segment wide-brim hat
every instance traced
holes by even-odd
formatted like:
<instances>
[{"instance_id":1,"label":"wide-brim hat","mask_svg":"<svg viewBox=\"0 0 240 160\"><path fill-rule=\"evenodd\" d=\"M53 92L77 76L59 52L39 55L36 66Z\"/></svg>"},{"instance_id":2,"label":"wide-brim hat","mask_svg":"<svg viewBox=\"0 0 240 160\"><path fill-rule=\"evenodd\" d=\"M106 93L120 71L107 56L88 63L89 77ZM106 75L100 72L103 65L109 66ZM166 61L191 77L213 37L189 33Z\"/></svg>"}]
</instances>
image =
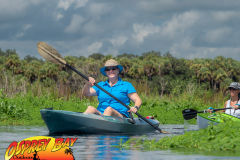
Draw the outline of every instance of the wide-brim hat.
<instances>
[{"instance_id":1,"label":"wide-brim hat","mask_svg":"<svg viewBox=\"0 0 240 160\"><path fill-rule=\"evenodd\" d=\"M105 68L109 66L117 66L119 70L119 74L120 73L124 70L123 69L122 65L119 65L118 62L113 59L109 59L111 60L106 61L105 66L100 69L100 72L105 76L107 76L105 72Z\"/></svg>"},{"instance_id":2,"label":"wide-brim hat","mask_svg":"<svg viewBox=\"0 0 240 160\"><path fill-rule=\"evenodd\" d=\"M240 89L240 86L238 82L232 82L228 88Z\"/></svg>"}]
</instances>

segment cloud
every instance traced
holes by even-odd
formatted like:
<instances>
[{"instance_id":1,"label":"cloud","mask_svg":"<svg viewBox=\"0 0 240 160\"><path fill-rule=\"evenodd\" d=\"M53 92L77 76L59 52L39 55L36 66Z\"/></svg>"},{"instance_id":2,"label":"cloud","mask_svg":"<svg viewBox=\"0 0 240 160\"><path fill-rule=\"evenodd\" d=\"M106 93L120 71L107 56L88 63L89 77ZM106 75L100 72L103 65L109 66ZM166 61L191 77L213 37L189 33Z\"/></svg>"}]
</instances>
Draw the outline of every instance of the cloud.
<instances>
[{"instance_id":1,"label":"cloud","mask_svg":"<svg viewBox=\"0 0 240 160\"><path fill-rule=\"evenodd\" d=\"M220 11L216 12L213 12L212 15L214 20L220 22L225 22L230 20L234 18L238 18L240 16L240 12L232 11Z\"/></svg>"},{"instance_id":2,"label":"cloud","mask_svg":"<svg viewBox=\"0 0 240 160\"><path fill-rule=\"evenodd\" d=\"M70 25L69 25L65 28L65 32L67 33L71 33L72 34L77 32L80 31L81 25L84 21L84 18L80 15L76 15L75 13L72 17L72 19L70 23Z\"/></svg>"},{"instance_id":3,"label":"cloud","mask_svg":"<svg viewBox=\"0 0 240 160\"><path fill-rule=\"evenodd\" d=\"M161 30L161 34L164 36L168 37L172 39L175 39L177 35L183 36L181 35L188 31L188 29L194 29L192 28L196 23L200 16L198 12L194 12L194 11L192 12L186 12L182 14L178 15L174 15L172 19L168 21L167 21L162 25Z\"/></svg>"},{"instance_id":4,"label":"cloud","mask_svg":"<svg viewBox=\"0 0 240 160\"><path fill-rule=\"evenodd\" d=\"M75 9L83 7L87 4L88 0L77 0L76 2L76 6L74 7Z\"/></svg>"},{"instance_id":5,"label":"cloud","mask_svg":"<svg viewBox=\"0 0 240 160\"><path fill-rule=\"evenodd\" d=\"M67 10L70 6L71 4L75 2L75 0L60 0L57 5L57 8L61 8L65 10Z\"/></svg>"},{"instance_id":6,"label":"cloud","mask_svg":"<svg viewBox=\"0 0 240 160\"><path fill-rule=\"evenodd\" d=\"M60 0L57 5L57 9L58 8L62 9L61 8L65 10L67 10L71 5L75 4L74 10L75 9L80 8L85 6L87 4L88 0Z\"/></svg>"},{"instance_id":7,"label":"cloud","mask_svg":"<svg viewBox=\"0 0 240 160\"><path fill-rule=\"evenodd\" d=\"M108 40L113 44L114 47L122 45L128 40L128 38L124 36L121 36L114 38Z\"/></svg>"},{"instance_id":8,"label":"cloud","mask_svg":"<svg viewBox=\"0 0 240 160\"><path fill-rule=\"evenodd\" d=\"M109 47L107 51L102 54L105 55L110 55L117 56L119 53L118 49L110 48Z\"/></svg>"},{"instance_id":9,"label":"cloud","mask_svg":"<svg viewBox=\"0 0 240 160\"><path fill-rule=\"evenodd\" d=\"M25 25L21 28L25 31L32 27L32 25L31 24L27 24Z\"/></svg>"},{"instance_id":10,"label":"cloud","mask_svg":"<svg viewBox=\"0 0 240 160\"><path fill-rule=\"evenodd\" d=\"M135 34L132 34L133 39L134 39L138 42L142 42L144 41L144 37L148 36L149 35L153 35L151 34L158 33L160 29L160 27L159 26L155 26L151 24L135 24L134 22L133 27Z\"/></svg>"},{"instance_id":11,"label":"cloud","mask_svg":"<svg viewBox=\"0 0 240 160\"><path fill-rule=\"evenodd\" d=\"M57 14L56 19L57 21L61 19L62 17L63 19L63 15L61 14Z\"/></svg>"},{"instance_id":12,"label":"cloud","mask_svg":"<svg viewBox=\"0 0 240 160\"><path fill-rule=\"evenodd\" d=\"M230 57L231 57L236 60L240 61L240 60L238 57L238 56L240 52L240 47L223 47L219 48L215 47L203 47L193 46L190 39L184 38L181 42L173 44L169 51L170 51L170 53L179 58L193 59L196 58L212 58L212 59L220 55L221 55L227 58ZM181 54L184 53L186 54Z\"/></svg>"},{"instance_id":13,"label":"cloud","mask_svg":"<svg viewBox=\"0 0 240 160\"><path fill-rule=\"evenodd\" d=\"M37 5L41 3L44 3L45 0L27 0L29 1L23 0L16 0L18 1L12 0L0 0L0 20L6 20L10 18L16 18L24 16L27 12L28 8L33 5Z\"/></svg>"},{"instance_id":14,"label":"cloud","mask_svg":"<svg viewBox=\"0 0 240 160\"><path fill-rule=\"evenodd\" d=\"M231 34L231 29L229 28L218 28L216 29L207 31L207 32L204 37L205 41L209 43L214 43L212 44L220 42L227 37L231 36L232 32Z\"/></svg>"},{"instance_id":15,"label":"cloud","mask_svg":"<svg viewBox=\"0 0 240 160\"><path fill-rule=\"evenodd\" d=\"M90 5L89 10L89 14L94 18L98 18L103 15L110 13L111 9L111 6L109 5L98 3L94 3Z\"/></svg>"},{"instance_id":16,"label":"cloud","mask_svg":"<svg viewBox=\"0 0 240 160\"><path fill-rule=\"evenodd\" d=\"M97 53L99 53L99 50L102 46L102 42L94 42L94 43L87 47L88 54Z\"/></svg>"},{"instance_id":17,"label":"cloud","mask_svg":"<svg viewBox=\"0 0 240 160\"><path fill-rule=\"evenodd\" d=\"M64 56L68 55L77 56L82 55L87 56L93 53L99 52L103 54L116 54L128 53L139 54L153 50L164 53L168 51L179 58L212 57L221 54L230 57L235 57L239 51L240 35L239 27L240 23L240 13L239 9L240 5L239 1L233 0L219 2L218 0L201 1L183 0L181 2L177 0L152 0L147 2L143 0L135 1L130 1L126 0L116 1L105 0L105 1L94 0L90 1L86 0L60 0L56 1L36 0L0 0L0 47L2 50L9 49L16 49L22 56L29 54L38 56L35 42L42 41L46 42L55 47Z\"/></svg>"},{"instance_id":18,"label":"cloud","mask_svg":"<svg viewBox=\"0 0 240 160\"><path fill-rule=\"evenodd\" d=\"M37 50L37 41L32 41L34 40L28 41L22 41L14 40L10 41L0 40L0 44L2 51L4 51L3 46L6 49L16 49L16 51L20 58L22 59L26 56L29 55L34 56L38 58L42 58L41 57ZM14 48L12 47L13 45L14 47Z\"/></svg>"},{"instance_id":19,"label":"cloud","mask_svg":"<svg viewBox=\"0 0 240 160\"><path fill-rule=\"evenodd\" d=\"M24 36L26 31L32 27L32 25L30 24L27 24L23 25L23 26L20 32L16 34L14 38L15 40L19 38Z\"/></svg>"}]
</instances>

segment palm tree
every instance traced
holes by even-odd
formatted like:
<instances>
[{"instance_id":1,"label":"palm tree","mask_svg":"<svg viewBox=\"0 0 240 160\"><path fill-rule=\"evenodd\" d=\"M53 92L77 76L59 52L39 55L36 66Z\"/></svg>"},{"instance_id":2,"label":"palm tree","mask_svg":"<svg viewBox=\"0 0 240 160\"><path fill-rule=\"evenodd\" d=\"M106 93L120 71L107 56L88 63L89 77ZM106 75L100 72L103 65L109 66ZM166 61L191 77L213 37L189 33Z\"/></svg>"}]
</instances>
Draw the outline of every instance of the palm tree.
<instances>
[{"instance_id":1,"label":"palm tree","mask_svg":"<svg viewBox=\"0 0 240 160\"><path fill-rule=\"evenodd\" d=\"M140 80L138 79L144 75L144 71L143 67L137 64L133 64L133 65L130 69L128 73L131 77L136 78L137 78L137 81Z\"/></svg>"},{"instance_id":2,"label":"palm tree","mask_svg":"<svg viewBox=\"0 0 240 160\"><path fill-rule=\"evenodd\" d=\"M148 78L149 82L150 81L153 79L151 77L156 74L158 73L158 66L155 62L154 64L154 61L150 60L146 61L144 60L142 64L144 69L145 74Z\"/></svg>"},{"instance_id":3,"label":"palm tree","mask_svg":"<svg viewBox=\"0 0 240 160\"><path fill-rule=\"evenodd\" d=\"M68 155L68 154L72 155L74 160L75 160L74 156L73 155L72 149L70 147L69 149L65 149L65 152L64 153Z\"/></svg>"},{"instance_id":4,"label":"palm tree","mask_svg":"<svg viewBox=\"0 0 240 160\"><path fill-rule=\"evenodd\" d=\"M52 79L56 79L58 74L58 66L54 64L51 63L47 65L46 70L46 76Z\"/></svg>"},{"instance_id":5,"label":"palm tree","mask_svg":"<svg viewBox=\"0 0 240 160\"><path fill-rule=\"evenodd\" d=\"M86 73L88 73L88 75L96 79L98 76L100 72L101 65L101 61L97 61L93 59L92 61L89 61L85 63L85 66L88 66L85 68L88 68L88 70L86 70Z\"/></svg>"},{"instance_id":6,"label":"palm tree","mask_svg":"<svg viewBox=\"0 0 240 160\"><path fill-rule=\"evenodd\" d=\"M57 76L58 76L59 69L57 64L54 64L49 62L45 62L45 63L39 70L39 74L37 75L41 76L39 77L43 79L44 78L48 78L46 77L57 80Z\"/></svg>"},{"instance_id":7,"label":"palm tree","mask_svg":"<svg viewBox=\"0 0 240 160\"><path fill-rule=\"evenodd\" d=\"M29 67L25 72L25 76L28 77L31 82L31 83L37 78L38 72L37 68L33 67Z\"/></svg>"},{"instance_id":8,"label":"palm tree","mask_svg":"<svg viewBox=\"0 0 240 160\"><path fill-rule=\"evenodd\" d=\"M67 149L66 148L64 153L66 154L68 154L72 155L73 153L71 148Z\"/></svg>"},{"instance_id":9,"label":"palm tree","mask_svg":"<svg viewBox=\"0 0 240 160\"><path fill-rule=\"evenodd\" d=\"M37 68L35 69L39 69L41 67L41 63L38 61L34 60L30 62L28 66L31 66Z\"/></svg>"},{"instance_id":10,"label":"palm tree","mask_svg":"<svg viewBox=\"0 0 240 160\"><path fill-rule=\"evenodd\" d=\"M165 60L161 58L159 58L156 63L157 63L158 67L158 74L161 78L162 73L163 75L162 71L161 71L165 64Z\"/></svg>"},{"instance_id":11,"label":"palm tree","mask_svg":"<svg viewBox=\"0 0 240 160\"><path fill-rule=\"evenodd\" d=\"M0 64L5 64L6 62L6 57L4 56L0 56Z\"/></svg>"},{"instance_id":12,"label":"palm tree","mask_svg":"<svg viewBox=\"0 0 240 160\"><path fill-rule=\"evenodd\" d=\"M65 57L64 58L64 59L69 65L74 66L74 65L77 60L77 58L72 56L67 56Z\"/></svg>"},{"instance_id":13,"label":"palm tree","mask_svg":"<svg viewBox=\"0 0 240 160\"><path fill-rule=\"evenodd\" d=\"M217 68L224 68L224 66L225 58L222 56L216 56L218 57L214 58L215 64Z\"/></svg>"},{"instance_id":14,"label":"palm tree","mask_svg":"<svg viewBox=\"0 0 240 160\"><path fill-rule=\"evenodd\" d=\"M68 78L70 77L68 73L64 71L60 71L58 75L58 79L59 79L61 83L65 84L66 83Z\"/></svg>"},{"instance_id":15,"label":"palm tree","mask_svg":"<svg viewBox=\"0 0 240 160\"><path fill-rule=\"evenodd\" d=\"M113 55L106 55L102 60L103 66L107 60L112 59L113 59Z\"/></svg>"},{"instance_id":16,"label":"palm tree","mask_svg":"<svg viewBox=\"0 0 240 160\"><path fill-rule=\"evenodd\" d=\"M232 79L232 81L234 77L238 77L239 73L239 65L240 63L237 61L236 61L231 58L227 58L224 64L224 69L227 73L228 77Z\"/></svg>"},{"instance_id":17,"label":"palm tree","mask_svg":"<svg viewBox=\"0 0 240 160\"><path fill-rule=\"evenodd\" d=\"M20 65L20 59L18 55L16 54L12 54L7 58L6 63L6 65L9 70L11 66L13 69L13 75L14 73L14 67L16 67Z\"/></svg>"},{"instance_id":18,"label":"palm tree","mask_svg":"<svg viewBox=\"0 0 240 160\"><path fill-rule=\"evenodd\" d=\"M39 72L38 76L42 79L45 79L46 77L46 68L45 67L41 67L39 71Z\"/></svg>"},{"instance_id":19,"label":"palm tree","mask_svg":"<svg viewBox=\"0 0 240 160\"><path fill-rule=\"evenodd\" d=\"M216 83L215 84L214 88L216 89L216 84L219 84L220 87L220 83L224 81L227 77L227 73L221 68L220 68L215 72L214 73L214 79Z\"/></svg>"},{"instance_id":20,"label":"palm tree","mask_svg":"<svg viewBox=\"0 0 240 160\"><path fill-rule=\"evenodd\" d=\"M125 58L121 58L119 61L119 62L123 67L123 77L126 78L126 74L128 73L130 68L132 65L131 61L129 59Z\"/></svg>"},{"instance_id":21,"label":"palm tree","mask_svg":"<svg viewBox=\"0 0 240 160\"><path fill-rule=\"evenodd\" d=\"M210 78L211 73L209 69L206 67L202 67L199 71L199 78L202 82L203 80L205 84L207 79L208 82L210 82L211 76Z\"/></svg>"},{"instance_id":22,"label":"palm tree","mask_svg":"<svg viewBox=\"0 0 240 160\"><path fill-rule=\"evenodd\" d=\"M232 79L228 78L225 79L225 80L221 82L221 88L220 88L224 94L228 89L229 85L232 81Z\"/></svg>"}]
</instances>

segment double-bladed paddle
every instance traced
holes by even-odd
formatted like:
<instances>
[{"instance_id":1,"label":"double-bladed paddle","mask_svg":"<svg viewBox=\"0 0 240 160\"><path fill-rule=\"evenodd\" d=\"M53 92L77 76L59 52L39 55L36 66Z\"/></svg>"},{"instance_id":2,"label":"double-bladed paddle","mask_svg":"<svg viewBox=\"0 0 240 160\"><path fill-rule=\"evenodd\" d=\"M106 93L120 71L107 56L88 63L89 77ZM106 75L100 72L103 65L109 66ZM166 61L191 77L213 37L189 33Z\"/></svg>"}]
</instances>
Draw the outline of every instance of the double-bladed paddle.
<instances>
[{"instance_id":1,"label":"double-bladed paddle","mask_svg":"<svg viewBox=\"0 0 240 160\"><path fill-rule=\"evenodd\" d=\"M193 109L186 109L182 111L183 117L185 120L189 120L195 118L197 115L197 113L207 113L207 110L201 111L197 111ZM234 109L231 107L227 108L215 109L209 109L212 111L216 111L230 109ZM240 107L237 108L240 109Z\"/></svg>"},{"instance_id":2,"label":"double-bladed paddle","mask_svg":"<svg viewBox=\"0 0 240 160\"><path fill-rule=\"evenodd\" d=\"M75 69L75 68L68 64L66 62L63 58L58 52L57 50L56 50L52 47L44 42L38 42L37 47L37 49L39 53L42 57L48 61L52 62L52 63L65 65L74 71L78 74L80 75L88 81L89 81L88 77L87 77L80 72ZM114 96L104 89L97 84L95 83L93 84L111 97L113 98L129 110L130 110L130 107L125 104ZM164 131L162 130L158 127L154 125L148 120L144 117L138 113L135 113L136 115L149 124L161 133L169 133L171 132Z\"/></svg>"}]
</instances>

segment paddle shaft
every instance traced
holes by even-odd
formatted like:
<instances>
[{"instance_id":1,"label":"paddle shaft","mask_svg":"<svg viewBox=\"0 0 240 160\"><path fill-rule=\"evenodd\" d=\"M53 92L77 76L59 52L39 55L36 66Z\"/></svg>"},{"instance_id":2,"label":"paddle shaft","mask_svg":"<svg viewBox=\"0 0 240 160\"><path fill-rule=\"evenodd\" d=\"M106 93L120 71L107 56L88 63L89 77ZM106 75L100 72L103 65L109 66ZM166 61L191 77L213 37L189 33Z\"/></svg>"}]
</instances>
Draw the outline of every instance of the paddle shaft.
<instances>
[{"instance_id":1,"label":"paddle shaft","mask_svg":"<svg viewBox=\"0 0 240 160\"><path fill-rule=\"evenodd\" d=\"M104 89L97 84L95 82L94 85L100 89L111 97L113 98L129 110L130 110L130 107L125 104L117 98ZM149 124L153 127L160 132L162 132L162 130L158 127L154 125L144 117L138 113L136 112L135 114ZM66 63L65 65L74 71L78 74L80 75L88 81L89 81L89 78L84 75L80 72L70 65Z\"/></svg>"},{"instance_id":2,"label":"paddle shaft","mask_svg":"<svg viewBox=\"0 0 240 160\"><path fill-rule=\"evenodd\" d=\"M206 113L206 111L196 111L198 112L194 112L184 113L184 115L188 115L200 113ZM215 111L229 109L234 109L231 107L227 108L215 109L212 109L212 111ZM238 109L239 109L239 108L238 107Z\"/></svg>"}]
</instances>

